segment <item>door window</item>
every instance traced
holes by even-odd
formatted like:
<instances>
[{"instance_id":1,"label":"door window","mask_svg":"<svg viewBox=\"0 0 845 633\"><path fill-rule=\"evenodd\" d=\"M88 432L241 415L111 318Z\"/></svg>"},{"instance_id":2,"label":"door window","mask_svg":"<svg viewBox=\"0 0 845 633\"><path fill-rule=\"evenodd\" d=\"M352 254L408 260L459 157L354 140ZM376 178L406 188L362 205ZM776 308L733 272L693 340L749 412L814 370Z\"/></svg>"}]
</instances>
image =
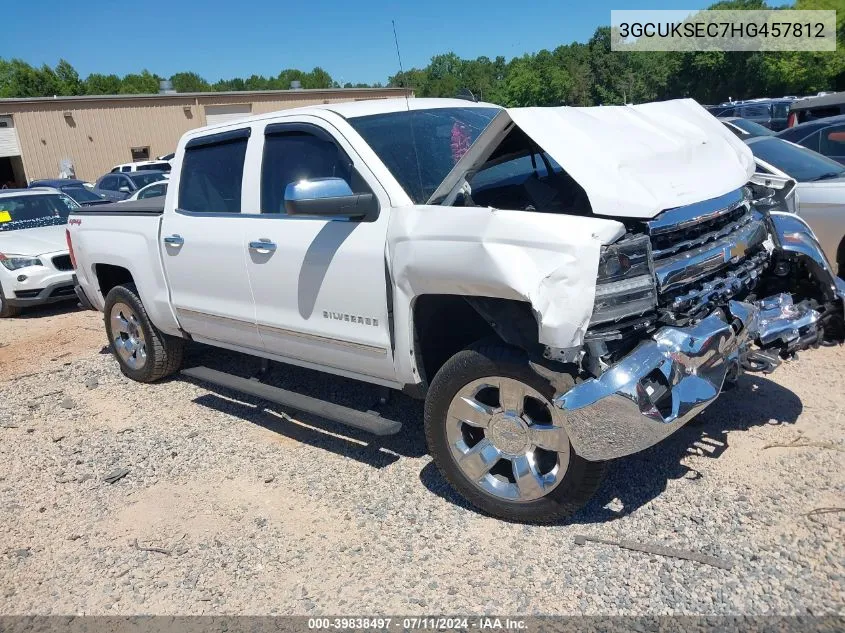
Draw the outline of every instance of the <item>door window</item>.
<instances>
[{"instance_id":1,"label":"door window","mask_svg":"<svg viewBox=\"0 0 845 633\"><path fill-rule=\"evenodd\" d=\"M246 129L203 137L195 138L186 145L181 175L179 193L179 208L186 211L210 213L240 213L242 184L245 154L250 130Z\"/></svg>"},{"instance_id":2,"label":"door window","mask_svg":"<svg viewBox=\"0 0 845 633\"><path fill-rule=\"evenodd\" d=\"M104 190L115 191L118 189L117 178L113 176L106 176L100 181L99 188Z\"/></svg>"},{"instance_id":3,"label":"door window","mask_svg":"<svg viewBox=\"0 0 845 633\"><path fill-rule=\"evenodd\" d=\"M276 134L268 134L265 139L262 167L261 194L261 213L285 214L284 193L288 184L307 179L325 178L330 177L343 179L349 186L353 193L367 193L372 192L352 165L351 160L328 136L298 130Z\"/></svg>"},{"instance_id":4,"label":"door window","mask_svg":"<svg viewBox=\"0 0 845 633\"><path fill-rule=\"evenodd\" d=\"M159 185L153 185L146 188L141 192L139 193L138 198L142 199L163 196L166 192L166 184L161 184Z\"/></svg>"},{"instance_id":5,"label":"door window","mask_svg":"<svg viewBox=\"0 0 845 633\"><path fill-rule=\"evenodd\" d=\"M845 125L835 125L821 131L821 135L819 152L827 156L845 156Z\"/></svg>"}]
</instances>

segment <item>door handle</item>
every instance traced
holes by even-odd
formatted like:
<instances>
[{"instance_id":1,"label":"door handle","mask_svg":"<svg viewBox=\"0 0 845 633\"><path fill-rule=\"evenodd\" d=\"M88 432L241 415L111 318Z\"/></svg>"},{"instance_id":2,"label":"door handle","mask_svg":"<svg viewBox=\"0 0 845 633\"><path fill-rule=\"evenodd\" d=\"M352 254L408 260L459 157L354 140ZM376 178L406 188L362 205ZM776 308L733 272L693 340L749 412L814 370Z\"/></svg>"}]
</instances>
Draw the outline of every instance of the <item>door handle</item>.
<instances>
[{"instance_id":1,"label":"door handle","mask_svg":"<svg viewBox=\"0 0 845 633\"><path fill-rule=\"evenodd\" d=\"M263 238L257 241L249 241L249 250L268 252L274 252L278 246L275 243L265 238Z\"/></svg>"},{"instance_id":2,"label":"door handle","mask_svg":"<svg viewBox=\"0 0 845 633\"><path fill-rule=\"evenodd\" d=\"M178 234L174 234L169 236L164 237L163 240L166 245L175 246L182 246L184 243L184 238Z\"/></svg>"}]
</instances>

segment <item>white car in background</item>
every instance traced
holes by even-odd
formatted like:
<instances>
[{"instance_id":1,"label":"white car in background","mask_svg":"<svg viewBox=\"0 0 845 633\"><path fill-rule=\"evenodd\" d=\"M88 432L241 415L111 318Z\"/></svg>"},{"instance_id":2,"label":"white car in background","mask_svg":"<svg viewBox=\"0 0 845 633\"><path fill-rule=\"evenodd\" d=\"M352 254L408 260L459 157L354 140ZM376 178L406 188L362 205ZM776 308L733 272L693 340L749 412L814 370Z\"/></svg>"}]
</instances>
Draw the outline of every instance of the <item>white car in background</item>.
<instances>
[{"instance_id":1,"label":"white car in background","mask_svg":"<svg viewBox=\"0 0 845 633\"><path fill-rule=\"evenodd\" d=\"M744 140L754 155L758 174L764 176L769 175L779 178L788 178L796 180L797 214L808 223L817 237L831 265L838 268L838 276L845 278L845 166L816 152L776 137L764 136Z\"/></svg>"},{"instance_id":2,"label":"white car in background","mask_svg":"<svg viewBox=\"0 0 845 633\"><path fill-rule=\"evenodd\" d=\"M114 166L110 171L110 173L120 173L139 171L156 170L165 172L169 172L171 169L171 163L165 160L148 160L146 161L138 161Z\"/></svg>"},{"instance_id":3,"label":"white car in background","mask_svg":"<svg viewBox=\"0 0 845 633\"><path fill-rule=\"evenodd\" d=\"M65 228L69 213L81 208L72 198L54 189L41 188L30 190L0 190L0 317L9 317L17 315L23 307L50 303L75 298L73 277L74 271L66 239Z\"/></svg>"},{"instance_id":4,"label":"white car in background","mask_svg":"<svg viewBox=\"0 0 845 633\"><path fill-rule=\"evenodd\" d=\"M169 181L166 179L144 186L127 199L119 202L125 202L141 200L149 198L161 197L166 195Z\"/></svg>"}]
</instances>

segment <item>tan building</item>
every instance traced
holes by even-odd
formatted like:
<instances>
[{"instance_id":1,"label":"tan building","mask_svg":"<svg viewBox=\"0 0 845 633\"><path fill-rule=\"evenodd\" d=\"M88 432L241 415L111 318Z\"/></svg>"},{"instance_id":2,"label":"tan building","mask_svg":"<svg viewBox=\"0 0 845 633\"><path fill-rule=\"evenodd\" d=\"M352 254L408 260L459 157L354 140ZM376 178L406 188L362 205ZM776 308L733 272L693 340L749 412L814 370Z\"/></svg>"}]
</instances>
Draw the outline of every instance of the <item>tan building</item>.
<instances>
[{"instance_id":1,"label":"tan building","mask_svg":"<svg viewBox=\"0 0 845 633\"><path fill-rule=\"evenodd\" d=\"M118 164L150 159L173 152L181 135L191 129L240 117L303 106L346 101L404 96L407 92L401 88L296 90L93 96L42 98L0 99L0 186L12 182L21 187L33 179L58 178L62 161L69 161L77 178L92 182Z\"/></svg>"}]
</instances>

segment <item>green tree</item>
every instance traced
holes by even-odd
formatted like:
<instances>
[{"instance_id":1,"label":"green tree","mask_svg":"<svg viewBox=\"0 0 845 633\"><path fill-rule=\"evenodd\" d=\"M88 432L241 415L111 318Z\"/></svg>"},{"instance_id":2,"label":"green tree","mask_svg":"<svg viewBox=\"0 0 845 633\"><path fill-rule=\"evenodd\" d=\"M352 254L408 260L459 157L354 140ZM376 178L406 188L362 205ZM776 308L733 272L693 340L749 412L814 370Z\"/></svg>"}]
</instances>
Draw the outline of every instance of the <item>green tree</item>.
<instances>
[{"instance_id":1,"label":"green tree","mask_svg":"<svg viewBox=\"0 0 845 633\"><path fill-rule=\"evenodd\" d=\"M204 79L196 73L192 72L181 72L175 74L170 77L173 87L178 93L197 92L206 92L212 89L210 84Z\"/></svg>"},{"instance_id":2,"label":"green tree","mask_svg":"<svg viewBox=\"0 0 845 633\"><path fill-rule=\"evenodd\" d=\"M117 75L113 74L106 75L97 73L92 73L84 80L83 85L84 94L95 95L116 94L120 92L121 80Z\"/></svg>"},{"instance_id":3,"label":"green tree","mask_svg":"<svg viewBox=\"0 0 845 633\"><path fill-rule=\"evenodd\" d=\"M59 91L59 94L67 96L84 94L84 86L77 72L71 64L64 59L60 59L54 70Z\"/></svg>"},{"instance_id":4,"label":"green tree","mask_svg":"<svg viewBox=\"0 0 845 633\"><path fill-rule=\"evenodd\" d=\"M145 69L139 74L127 74L122 78L119 93L124 94L153 94L158 93L160 77L151 73Z\"/></svg>"}]
</instances>

